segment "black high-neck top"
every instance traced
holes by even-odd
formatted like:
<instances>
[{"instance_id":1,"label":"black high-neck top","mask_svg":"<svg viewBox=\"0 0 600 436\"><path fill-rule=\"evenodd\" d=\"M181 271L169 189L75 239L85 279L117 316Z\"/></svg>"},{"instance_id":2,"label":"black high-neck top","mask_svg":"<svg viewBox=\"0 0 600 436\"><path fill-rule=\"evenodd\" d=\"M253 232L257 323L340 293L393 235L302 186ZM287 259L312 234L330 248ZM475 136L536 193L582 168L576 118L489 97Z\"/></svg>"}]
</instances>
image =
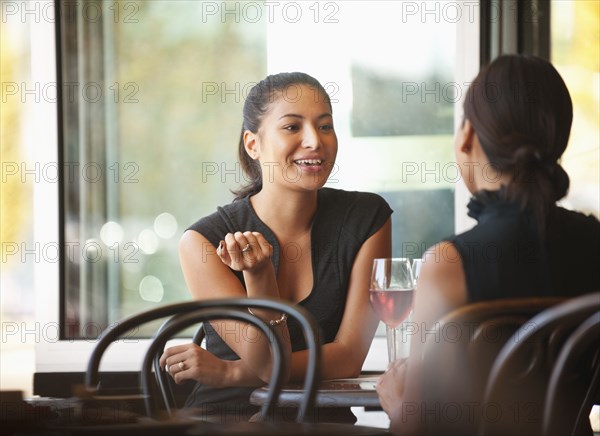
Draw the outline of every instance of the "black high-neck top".
<instances>
[{"instance_id":1,"label":"black high-neck top","mask_svg":"<svg viewBox=\"0 0 600 436\"><path fill-rule=\"evenodd\" d=\"M546 230L542 233L532 214L528 210L523 211L515 204L502 199L499 191L481 191L468 204L469 213L478 223L474 228L450 239L460 254L465 274L469 302L505 298L535 296L572 296L600 290L600 251L600 223L596 218L556 206L549 211L546 223Z\"/></svg>"}]
</instances>

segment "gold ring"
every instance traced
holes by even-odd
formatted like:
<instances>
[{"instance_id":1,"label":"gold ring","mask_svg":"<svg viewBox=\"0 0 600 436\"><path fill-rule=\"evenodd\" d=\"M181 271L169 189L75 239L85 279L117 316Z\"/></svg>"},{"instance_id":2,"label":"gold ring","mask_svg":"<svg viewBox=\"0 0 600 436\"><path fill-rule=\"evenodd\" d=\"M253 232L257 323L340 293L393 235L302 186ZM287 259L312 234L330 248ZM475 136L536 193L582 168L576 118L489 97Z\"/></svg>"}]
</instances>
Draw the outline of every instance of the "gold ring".
<instances>
[{"instance_id":1,"label":"gold ring","mask_svg":"<svg viewBox=\"0 0 600 436\"><path fill-rule=\"evenodd\" d=\"M251 250L252 248L250 244L247 244L242 250L242 252L246 252Z\"/></svg>"}]
</instances>

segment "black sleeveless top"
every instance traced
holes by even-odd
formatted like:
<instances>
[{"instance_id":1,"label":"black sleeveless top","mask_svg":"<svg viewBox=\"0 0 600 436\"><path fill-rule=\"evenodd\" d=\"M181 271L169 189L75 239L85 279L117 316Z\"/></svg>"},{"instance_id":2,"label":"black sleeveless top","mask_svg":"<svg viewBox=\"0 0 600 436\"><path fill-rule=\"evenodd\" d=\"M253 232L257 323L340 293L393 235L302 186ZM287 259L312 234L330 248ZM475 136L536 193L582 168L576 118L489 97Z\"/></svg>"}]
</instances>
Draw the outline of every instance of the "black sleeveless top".
<instances>
[{"instance_id":1,"label":"black sleeveless top","mask_svg":"<svg viewBox=\"0 0 600 436\"><path fill-rule=\"evenodd\" d=\"M483 191L472 198L468 206L470 215L479 222L474 228L450 239L460 254L463 264L469 302L515 297L556 296L572 296L600 290L600 251L600 223L594 216L588 216L556 206L548 213L546 230L542 236L532 214L526 211L521 211L518 205L502 200L498 191Z\"/></svg>"},{"instance_id":2,"label":"black sleeveless top","mask_svg":"<svg viewBox=\"0 0 600 436\"><path fill-rule=\"evenodd\" d=\"M311 248L313 279L313 287L309 295L298 303L313 315L318 324L321 343L328 343L334 340L342 320L351 270L356 255L364 242L381 228L393 212L386 201L377 194L346 191L322 187L318 192L317 210L311 228ZM259 219L247 197L220 208L216 212L194 223L189 229L200 233L216 247L227 233L239 231L260 231L273 247L272 261L277 273L280 256L295 256L295 247L280 247L275 234ZM224 388L216 389L198 383L186 402L186 407L209 407L217 413L224 413L225 409L232 413L245 412L249 407L248 396L256 388ZM205 326L207 337L207 349L220 358L228 360L240 359L207 322ZM293 319L287 319L293 352L305 349L304 339L299 325ZM233 271L243 285L244 281L242 272Z\"/></svg>"}]
</instances>

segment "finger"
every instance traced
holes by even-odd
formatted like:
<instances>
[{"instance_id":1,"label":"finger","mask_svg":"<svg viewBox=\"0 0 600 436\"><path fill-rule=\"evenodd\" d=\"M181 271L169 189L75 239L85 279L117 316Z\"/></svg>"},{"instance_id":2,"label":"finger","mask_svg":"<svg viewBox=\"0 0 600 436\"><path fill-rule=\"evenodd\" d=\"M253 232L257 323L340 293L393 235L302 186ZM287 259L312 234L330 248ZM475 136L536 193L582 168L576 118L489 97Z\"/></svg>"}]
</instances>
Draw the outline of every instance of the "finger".
<instances>
[{"instance_id":1,"label":"finger","mask_svg":"<svg viewBox=\"0 0 600 436\"><path fill-rule=\"evenodd\" d=\"M378 377L376 384L376 388L384 383L384 379L388 377L388 373L383 373L382 375Z\"/></svg>"},{"instance_id":2,"label":"finger","mask_svg":"<svg viewBox=\"0 0 600 436\"><path fill-rule=\"evenodd\" d=\"M398 370L400 368L404 365L405 365L406 359L404 358L400 358L389 363L387 368L385 372L394 371Z\"/></svg>"},{"instance_id":3,"label":"finger","mask_svg":"<svg viewBox=\"0 0 600 436\"><path fill-rule=\"evenodd\" d=\"M186 359L188 357L190 348L192 348L196 344L188 343L167 348L164 352L160 360L161 366L166 370L172 365L176 364L181 361ZM167 372L171 372L169 369Z\"/></svg>"},{"instance_id":4,"label":"finger","mask_svg":"<svg viewBox=\"0 0 600 436\"><path fill-rule=\"evenodd\" d=\"M234 251L238 248L237 246L237 242L234 237L234 233L227 233L224 238L224 249L228 250L230 252Z\"/></svg>"},{"instance_id":5,"label":"finger","mask_svg":"<svg viewBox=\"0 0 600 436\"><path fill-rule=\"evenodd\" d=\"M237 241L232 233L228 233L225 237L225 242L224 246L228 253L230 261L234 261L238 262L240 257L240 249Z\"/></svg>"},{"instance_id":6,"label":"finger","mask_svg":"<svg viewBox=\"0 0 600 436\"><path fill-rule=\"evenodd\" d=\"M407 368L408 362L406 359L403 359L397 363L394 368L396 371L397 372L406 372Z\"/></svg>"},{"instance_id":7,"label":"finger","mask_svg":"<svg viewBox=\"0 0 600 436\"><path fill-rule=\"evenodd\" d=\"M243 248L242 251L244 257L248 258L253 261L262 251L256 237L252 233L248 231L243 234L247 241L248 241L248 245Z\"/></svg>"},{"instance_id":8,"label":"finger","mask_svg":"<svg viewBox=\"0 0 600 436\"><path fill-rule=\"evenodd\" d=\"M232 254L240 253L242 248L247 245L247 241L241 232L236 232L234 233L228 233L225 237L225 246L231 255Z\"/></svg>"},{"instance_id":9,"label":"finger","mask_svg":"<svg viewBox=\"0 0 600 436\"><path fill-rule=\"evenodd\" d=\"M166 349L165 349L159 360L159 361L161 368L166 369L168 365L167 361L168 362L174 354L176 354L181 351L179 350L175 350L176 347L170 347ZM181 346L176 346L179 347Z\"/></svg>"},{"instance_id":10,"label":"finger","mask_svg":"<svg viewBox=\"0 0 600 436\"><path fill-rule=\"evenodd\" d=\"M252 232L252 234L256 239L256 240L262 251L270 257L272 257L272 253L273 249L271 245L261 233L257 232Z\"/></svg>"},{"instance_id":11,"label":"finger","mask_svg":"<svg viewBox=\"0 0 600 436\"><path fill-rule=\"evenodd\" d=\"M164 351L159 360L159 364L161 368L165 369L166 362L168 358L169 357L170 357L169 351L168 349Z\"/></svg>"},{"instance_id":12,"label":"finger","mask_svg":"<svg viewBox=\"0 0 600 436\"><path fill-rule=\"evenodd\" d=\"M174 356L178 354L186 352L190 347L194 345L195 344L190 343L186 343L186 344L177 345L173 346L167 348L164 353L167 354L167 357Z\"/></svg>"},{"instance_id":13,"label":"finger","mask_svg":"<svg viewBox=\"0 0 600 436\"><path fill-rule=\"evenodd\" d=\"M231 262L231 258L228 251L224 240L221 240L217 248L217 254L221 260L221 261L227 265Z\"/></svg>"},{"instance_id":14,"label":"finger","mask_svg":"<svg viewBox=\"0 0 600 436\"><path fill-rule=\"evenodd\" d=\"M177 363L175 366L175 370L173 374L173 378L176 383L180 384L189 379L193 378L194 370L192 363L194 359L188 359Z\"/></svg>"},{"instance_id":15,"label":"finger","mask_svg":"<svg viewBox=\"0 0 600 436\"><path fill-rule=\"evenodd\" d=\"M177 374L186 369L185 361L186 360L181 353L167 360L166 369L169 374L173 377Z\"/></svg>"},{"instance_id":16,"label":"finger","mask_svg":"<svg viewBox=\"0 0 600 436\"><path fill-rule=\"evenodd\" d=\"M248 231L246 232L244 232L243 235L248 243L249 244L250 244L253 249L259 248L259 245L256 237L252 232Z\"/></svg>"},{"instance_id":17,"label":"finger","mask_svg":"<svg viewBox=\"0 0 600 436\"><path fill-rule=\"evenodd\" d=\"M242 232L235 232L234 237L236 241L238 244L238 250L241 252L245 247L249 245L249 242L245 236Z\"/></svg>"},{"instance_id":18,"label":"finger","mask_svg":"<svg viewBox=\"0 0 600 436\"><path fill-rule=\"evenodd\" d=\"M191 378L191 373L192 373L191 369L185 369L176 373L173 377L173 378L176 383L177 384L181 384L187 380Z\"/></svg>"}]
</instances>

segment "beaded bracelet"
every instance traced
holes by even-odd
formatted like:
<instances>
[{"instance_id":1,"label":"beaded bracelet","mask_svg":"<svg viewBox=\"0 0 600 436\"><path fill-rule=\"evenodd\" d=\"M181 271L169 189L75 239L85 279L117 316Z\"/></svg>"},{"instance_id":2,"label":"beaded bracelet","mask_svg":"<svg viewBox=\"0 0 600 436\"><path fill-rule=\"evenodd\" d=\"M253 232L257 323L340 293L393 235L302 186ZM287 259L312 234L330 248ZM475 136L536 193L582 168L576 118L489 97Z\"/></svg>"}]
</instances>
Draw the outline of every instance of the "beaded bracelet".
<instances>
[{"instance_id":1,"label":"beaded bracelet","mask_svg":"<svg viewBox=\"0 0 600 436\"><path fill-rule=\"evenodd\" d=\"M280 318L279 319L269 320L268 322L270 326L277 326L286 322L287 318L287 314L283 313L282 313ZM256 316L249 307L247 310L251 315Z\"/></svg>"}]
</instances>

